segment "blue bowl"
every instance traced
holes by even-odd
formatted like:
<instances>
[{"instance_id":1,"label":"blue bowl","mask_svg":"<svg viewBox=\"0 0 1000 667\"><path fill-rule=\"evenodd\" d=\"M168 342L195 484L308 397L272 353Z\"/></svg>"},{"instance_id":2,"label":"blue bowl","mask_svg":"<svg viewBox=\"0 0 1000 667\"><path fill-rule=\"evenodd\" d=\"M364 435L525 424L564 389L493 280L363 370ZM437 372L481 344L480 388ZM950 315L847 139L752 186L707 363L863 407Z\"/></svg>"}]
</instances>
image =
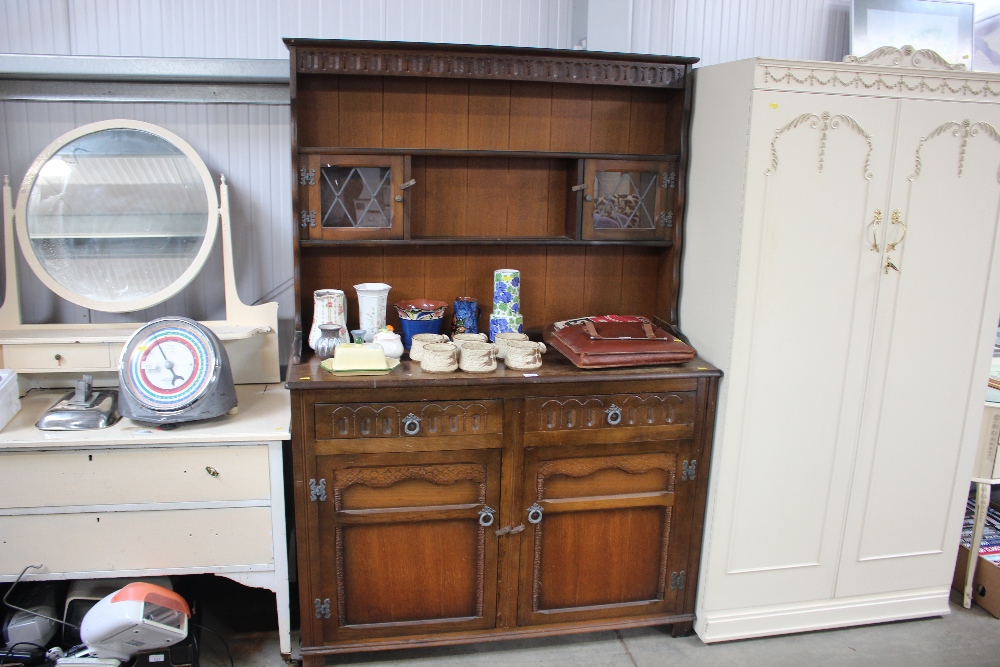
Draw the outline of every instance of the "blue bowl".
<instances>
[{"instance_id":1,"label":"blue bowl","mask_svg":"<svg viewBox=\"0 0 1000 667\"><path fill-rule=\"evenodd\" d=\"M402 331L403 346L408 350L411 346L413 336L422 333L430 333L439 334L441 329L442 317L432 319L416 320L400 319Z\"/></svg>"}]
</instances>

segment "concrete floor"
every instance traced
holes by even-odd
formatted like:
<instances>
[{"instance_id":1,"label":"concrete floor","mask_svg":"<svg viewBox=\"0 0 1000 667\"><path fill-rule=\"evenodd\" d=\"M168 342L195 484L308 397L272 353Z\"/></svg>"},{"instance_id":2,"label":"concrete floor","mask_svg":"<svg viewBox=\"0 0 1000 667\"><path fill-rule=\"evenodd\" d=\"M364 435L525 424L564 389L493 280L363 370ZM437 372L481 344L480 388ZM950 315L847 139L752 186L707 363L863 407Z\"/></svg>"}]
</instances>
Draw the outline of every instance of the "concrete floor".
<instances>
[{"instance_id":1,"label":"concrete floor","mask_svg":"<svg viewBox=\"0 0 1000 667\"><path fill-rule=\"evenodd\" d=\"M327 665L386 665L496 667L511 666L524 667L561 666L612 667L680 665L687 667L847 667L875 665L882 667L1000 667L1000 621L977 606L966 611L958 597L953 594L950 615L945 617L707 645L696 637L674 638L657 628L607 632L532 640L491 642L475 645L351 654L327 659ZM228 634L228 641L236 667L287 667L279 655L276 632ZM229 667L229 660L220 642L209 635L202 638L201 667Z\"/></svg>"}]
</instances>

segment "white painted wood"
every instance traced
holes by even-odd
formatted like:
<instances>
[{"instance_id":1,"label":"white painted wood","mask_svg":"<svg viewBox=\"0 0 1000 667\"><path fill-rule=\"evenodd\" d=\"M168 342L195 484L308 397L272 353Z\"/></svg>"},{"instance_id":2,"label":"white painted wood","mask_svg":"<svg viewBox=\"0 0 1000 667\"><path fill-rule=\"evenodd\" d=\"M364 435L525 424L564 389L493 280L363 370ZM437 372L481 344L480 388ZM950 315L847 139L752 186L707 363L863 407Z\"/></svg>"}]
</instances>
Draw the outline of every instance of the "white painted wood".
<instances>
[{"instance_id":1,"label":"white painted wood","mask_svg":"<svg viewBox=\"0 0 1000 667\"><path fill-rule=\"evenodd\" d=\"M28 579L63 579L211 573L275 591L282 653L291 651L282 444L290 435L290 401L288 391L279 385L238 385L238 413L182 425L168 431L124 418L108 429L70 432L39 431L33 424L64 392L47 390L32 391L21 398L21 409L0 433L0 466L6 483L0 489L0 581L13 581L27 564L45 563L42 571L29 571Z\"/></svg>"},{"instance_id":2,"label":"white painted wood","mask_svg":"<svg viewBox=\"0 0 1000 667\"><path fill-rule=\"evenodd\" d=\"M0 530L4 534L0 544L0 572L17 574L28 564L44 564L43 572L106 570L156 570L162 568L210 568L218 563L244 565L273 563L269 508L228 508L154 512L123 512L6 516L0 517ZM49 548L40 547L42 542L52 544Z\"/></svg>"},{"instance_id":3,"label":"white painted wood","mask_svg":"<svg viewBox=\"0 0 1000 667\"><path fill-rule=\"evenodd\" d=\"M931 581L945 581L953 570L979 429L1000 303L997 298L997 277L1000 273L997 227L1000 204L1000 105L951 102L903 101L890 205L907 225L907 235L895 251L885 250L899 270L883 272L866 397L866 415L861 429L838 595L849 595L914 588ZM896 239L902 225L890 225L886 239ZM975 127L964 137L964 122L989 124ZM941 317L927 317L938 304L945 306Z\"/></svg>"},{"instance_id":4,"label":"white painted wood","mask_svg":"<svg viewBox=\"0 0 1000 667\"><path fill-rule=\"evenodd\" d=\"M997 227L1000 204L1000 134L983 126L968 140L963 159L961 137L935 129L952 120L1000 124L1000 76L824 63L757 60L697 70L680 326L707 360L723 368L696 630L707 641L890 620L946 607L1000 305ZM908 227L906 239L890 252L903 227L892 222L896 207ZM874 596L876 603L855 605L850 601ZM881 210L882 223L873 226L874 209ZM900 271L885 271L889 259ZM922 172L915 173L918 147Z\"/></svg>"},{"instance_id":5,"label":"white painted wood","mask_svg":"<svg viewBox=\"0 0 1000 667\"><path fill-rule=\"evenodd\" d=\"M78 451L17 452L4 455L5 484L0 494L0 508L75 505L269 499L271 495L267 446L261 445L230 447L116 449ZM42 486L38 484L39 471L46 481ZM217 476L211 476L208 467L218 472Z\"/></svg>"}]
</instances>

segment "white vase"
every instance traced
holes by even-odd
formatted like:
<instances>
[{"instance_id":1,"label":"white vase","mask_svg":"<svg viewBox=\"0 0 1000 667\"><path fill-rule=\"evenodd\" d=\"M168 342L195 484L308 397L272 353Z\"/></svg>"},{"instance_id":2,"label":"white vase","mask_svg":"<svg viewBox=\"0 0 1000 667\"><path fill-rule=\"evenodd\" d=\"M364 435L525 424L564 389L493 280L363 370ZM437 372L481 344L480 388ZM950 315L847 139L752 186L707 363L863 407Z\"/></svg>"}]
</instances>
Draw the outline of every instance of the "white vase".
<instances>
[{"instance_id":1,"label":"white vase","mask_svg":"<svg viewBox=\"0 0 1000 667\"><path fill-rule=\"evenodd\" d=\"M346 333L346 297L344 291L337 289L323 289L314 291L314 305L313 320L308 339L309 346L315 351L317 343L321 336L320 324L336 324L343 325L343 329ZM342 342L349 342L345 332Z\"/></svg>"},{"instance_id":2,"label":"white vase","mask_svg":"<svg viewBox=\"0 0 1000 667\"><path fill-rule=\"evenodd\" d=\"M382 283L365 283L354 286L358 296L360 328L365 330L364 339L366 343L372 342L376 333L385 327L388 294L392 286Z\"/></svg>"}]
</instances>

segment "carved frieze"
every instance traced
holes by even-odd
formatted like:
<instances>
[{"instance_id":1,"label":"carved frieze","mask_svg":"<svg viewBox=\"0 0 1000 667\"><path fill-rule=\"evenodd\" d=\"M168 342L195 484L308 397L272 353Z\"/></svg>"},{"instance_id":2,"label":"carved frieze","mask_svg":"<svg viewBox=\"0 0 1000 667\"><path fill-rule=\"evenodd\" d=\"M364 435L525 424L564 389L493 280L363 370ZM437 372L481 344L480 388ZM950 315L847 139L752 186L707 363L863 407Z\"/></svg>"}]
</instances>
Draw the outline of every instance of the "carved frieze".
<instances>
[{"instance_id":1,"label":"carved frieze","mask_svg":"<svg viewBox=\"0 0 1000 667\"><path fill-rule=\"evenodd\" d=\"M928 69L937 69L961 71L966 70L966 66L960 63L954 64L950 63L938 53L930 49L917 49L909 44L902 47L883 46L861 57L850 55L844 57L843 62L900 67L906 67Z\"/></svg>"},{"instance_id":2,"label":"carved frieze","mask_svg":"<svg viewBox=\"0 0 1000 667\"><path fill-rule=\"evenodd\" d=\"M435 464L410 466L345 468L337 470L334 474L334 504L337 511L342 510L342 495L344 490L353 485L358 484L374 488L385 488L404 480L420 480L439 485L447 485L466 480L478 483L478 503L486 503L486 469L484 465L472 464Z\"/></svg>"},{"instance_id":3,"label":"carved frieze","mask_svg":"<svg viewBox=\"0 0 1000 667\"><path fill-rule=\"evenodd\" d=\"M533 408L536 417L527 424L528 431L582 430L587 429L659 426L692 423L694 412L693 402L687 394L674 393L665 395L599 396L584 398L552 399L534 402L529 401L529 416ZM613 405L620 408L620 418L610 423L608 409Z\"/></svg>"},{"instance_id":4,"label":"carved frieze","mask_svg":"<svg viewBox=\"0 0 1000 667\"><path fill-rule=\"evenodd\" d=\"M499 418L494 425L490 415L499 413L498 407L478 403L453 403L417 405L373 405L351 404L336 406L321 404L316 406L316 426L318 439L340 439L431 436L475 435L499 431Z\"/></svg>"},{"instance_id":5,"label":"carved frieze","mask_svg":"<svg viewBox=\"0 0 1000 667\"><path fill-rule=\"evenodd\" d=\"M820 132L818 156L818 171L823 172L828 132L844 127L862 138L867 144L867 151L862 172L864 178L870 180L872 176L870 169L873 146L871 135L863 129L853 117L842 114L832 115L829 111L824 111L819 115L812 113L801 114L784 126L776 130L771 142L771 166L765 172L768 176L772 175L777 171L778 163L777 142L785 133L803 125Z\"/></svg>"},{"instance_id":6,"label":"carved frieze","mask_svg":"<svg viewBox=\"0 0 1000 667\"><path fill-rule=\"evenodd\" d=\"M564 475L574 477L585 477L603 470L616 469L631 474L642 474L654 469L664 470L669 477L664 491L673 493L675 483L675 455L663 453L652 454L602 456L594 457L564 458L538 462L536 481L537 500L542 501L545 496L545 484L548 478L557 475Z\"/></svg>"},{"instance_id":7,"label":"carved frieze","mask_svg":"<svg viewBox=\"0 0 1000 667\"><path fill-rule=\"evenodd\" d=\"M358 75L462 78L484 80L506 80L656 87L684 87L685 65L604 59L594 57L564 58L530 54L431 53L402 50L373 50L324 48L297 49L297 72Z\"/></svg>"},{"instance_id":8,"label":"carved frieze","mask_svg":"<svg viewBox=\"0 0 1000 667\"><path fill-rule=\"evenodd\" d=\"M909 181L914 181L920 174L922 167L921 152L926 142L943 135L948 134L960 140L957 159L958 167L958 177L962 176L969 139L981 135L1000 144L1000 134L990 123L980 122L973 123L968 118L960 122L947 122L937 127L925 137L921 137L916 151L914 169L913 173L909 177ZM997 178L1000 183L1000 167L998 167Z\"/></svg>"}]
</instances>

